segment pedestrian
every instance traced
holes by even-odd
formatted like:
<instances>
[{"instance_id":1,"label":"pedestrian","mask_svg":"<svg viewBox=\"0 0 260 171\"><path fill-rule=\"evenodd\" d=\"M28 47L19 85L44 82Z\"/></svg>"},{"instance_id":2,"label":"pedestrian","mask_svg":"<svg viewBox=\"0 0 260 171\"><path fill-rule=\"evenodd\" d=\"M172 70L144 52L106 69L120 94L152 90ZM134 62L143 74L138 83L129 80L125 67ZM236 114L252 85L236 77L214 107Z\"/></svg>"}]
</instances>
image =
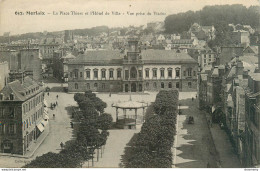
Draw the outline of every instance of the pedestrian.
<instances>
[{"instance_id":1,"label":"pedestrian","mask_svg":"<svg viewBox=\"0 0 260 171\"><path fill-rule=\"evenodd\" d=\"M47 94L49 97L49 92Z\"/></svg>"},{"instance_id":2,"label":"pedestrian","mask_svg":"<svg viewBox=\"0 0 260 171\"><path fill-rule=\"evenodd\" d=\"M194 100L193 96L192 98L192 102Z\"/></svg>"},{"instance_id":3,"label":"pedestrian","mask_svg":"<svg viewBox=\"0 0 260 171\"><path fill-rule=\"evenodd\" d=\"M196 100L197 98L197 93L196 95Z\"/></svg>"},{"instance_id":4,"label":"pedestrian","mask_svg":"<svg viewBox=\"0 0 260 171\"><path fill-rule=\"evenodd\" d=\"M56 106L58 106L58 102L56 100Z\"/></svg>"},{"instance_id":5,"label":"pedestrian","mask_svg":"<svg viewBox=\"0 0 260 171\"><path fill-rule=\"evenodd\" d=\"M55 119L55 114L53 114L53 119Z\"/></svg>"},{"instance_id":6,"label":"pedestrian","mask_svg":"<svg viewBox=\"0 0 260 171\"><path fill-rule=\"evenodd\" d=\"M60 144L61 149L63 149L64 145L62 141Z\"/></svg>"},{"instance_id":7,"label":"pedestrian","mask_svg":"<svg viewBox=\"0 0 260 171\"><path fill-rule=\"evenodd\" d=\"M58 95L56 97L58 100Z\"/></svg>"}]
</instances>

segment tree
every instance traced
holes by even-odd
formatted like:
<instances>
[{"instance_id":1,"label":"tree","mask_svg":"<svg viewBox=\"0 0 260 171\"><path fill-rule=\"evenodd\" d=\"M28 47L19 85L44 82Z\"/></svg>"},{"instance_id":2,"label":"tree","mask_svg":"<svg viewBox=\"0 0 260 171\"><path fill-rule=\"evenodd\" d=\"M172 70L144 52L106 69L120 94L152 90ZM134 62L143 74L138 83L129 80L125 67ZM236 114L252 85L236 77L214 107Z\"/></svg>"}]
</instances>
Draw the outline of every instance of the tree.
<instances>
[{"instance_id":1,"label":"tree","mask_svg":"<svg viewBox=\"0 0 260 171\"><path fill-rule=\"evenodd\" d=\"M97 124L99 129L103 130L107 130L111 127L113 119L111 115L106 113L101 114L98 118L97 122L98 122Z\"/></svg>"},{"instance_id":2,"label":"tree","mask_svg":"<svg viewBox=\"0 0 260 171\"><path fill-rule=\"evenodd\" d=\"M76 93L74 96L74 99L78 104L85 100L87 98L83 95L85 94L80 93Z\"/></svg>"}]
</instances>

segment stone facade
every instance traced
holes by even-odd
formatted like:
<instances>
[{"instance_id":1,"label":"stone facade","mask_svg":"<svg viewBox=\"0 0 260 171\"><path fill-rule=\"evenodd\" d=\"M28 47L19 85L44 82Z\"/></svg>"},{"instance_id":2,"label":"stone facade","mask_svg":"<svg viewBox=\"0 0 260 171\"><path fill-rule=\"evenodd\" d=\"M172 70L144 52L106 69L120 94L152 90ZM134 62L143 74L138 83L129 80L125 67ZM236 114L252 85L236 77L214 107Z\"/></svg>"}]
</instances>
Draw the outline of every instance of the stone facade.
<instances>
[{"instance_id":1,"label":"stone facade","mask_svg":"<svg viewBox=\"0 0 260 171\"><path fill-rule=\"evenodd\" d=\"M86 54L68 62L69 79L68 84L68 90L72 92L81 92L86 90L108 92L129 92L158 91L164 89L173 89L177 88L181 91L196 91L197 87L197 73L198 65L196 61L187 54L175 51L157 50L144 50L142 53L138 46L138 40L128 42L128 49L125 54L120 54L120 52L110 51L105 52L103 51L87 52Z\"/></svg>"},{"instance_id":2,"label":"stone facade","mask_svg":"<svg viewBox=\"0 0 260 171\"><path fill-rule=\"evenodd\" d=\"M9 153L22 155L26 154L27 149L34 143L41 134L42 130L41 122L43 122L44 105L43 88L29 77L25 77L23 83L21 83L17 80L13 82L7 84L4 89L0 91L0 127L0 153Z\"/></svg>"}]
</instances>

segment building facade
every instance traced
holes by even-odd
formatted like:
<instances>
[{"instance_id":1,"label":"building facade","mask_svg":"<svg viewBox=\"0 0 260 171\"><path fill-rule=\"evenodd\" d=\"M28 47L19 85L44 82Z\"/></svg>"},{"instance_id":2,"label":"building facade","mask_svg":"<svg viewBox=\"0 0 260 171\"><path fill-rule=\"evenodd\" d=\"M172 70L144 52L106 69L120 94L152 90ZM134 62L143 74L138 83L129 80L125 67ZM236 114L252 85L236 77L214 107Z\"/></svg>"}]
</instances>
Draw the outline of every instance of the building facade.
<instances>
[{"instance_id":1,"label":"building facade","mask_svg":"<svg viewBox=\"0 0 260 171\"><path fill-rule=\"evenodd\" d=\"M4 87L9 81L9 74L10 70L9 69L9 65L7 61L3 62L0 62L0 89L1 91Z\"/></svg>"},{"instance_id":2,"label":"building facade","mask_svg":"<svg viewBox=\"0 0 260 171\"><path fill-rule=\"evenodd\" d=\"M197 73L198 65L196 61L187 54L172 50L145 50L141 51L139 46L138 39L133 38L129 39L127 51L124 54L119 51L90 51L85 54L79 56L75 59L68 62L68 69L69 73L68 82L68 87L69 91L74 92L91 90L94 91L100 91L107 92L111 91L116 92L133 92L154 91L177 88L181 91L196 91L197 87Z\"/></svg>"},{"instance_id":3,"label":"building facade","mask_svg":"<svg viewBox=\"0 0 260 171\"><path fill-rule=\"evenodd\" d=\"M18 80L7 84L0 92L0 153L9 153L14 154L25 155L27 151L41 135L48 122L44 118L44 101L43 90L42 86L35 82L29 77L26 77L22 83Z\"/></svg>"},{"instance_id":4,"label":"building facade","mask_svg":"<svg viewBox=\"0 0 260 171\"><path fill-rule=\"evenodd\" d=\"M245 166L248 167L259 167L260 163L260 73L254 73L249 75L248 82L248 89L246 92L245 100L246 114L245 118L246 122L245 127L245 149L246 147L245 154Z\"/></svg>"}]
</instances>

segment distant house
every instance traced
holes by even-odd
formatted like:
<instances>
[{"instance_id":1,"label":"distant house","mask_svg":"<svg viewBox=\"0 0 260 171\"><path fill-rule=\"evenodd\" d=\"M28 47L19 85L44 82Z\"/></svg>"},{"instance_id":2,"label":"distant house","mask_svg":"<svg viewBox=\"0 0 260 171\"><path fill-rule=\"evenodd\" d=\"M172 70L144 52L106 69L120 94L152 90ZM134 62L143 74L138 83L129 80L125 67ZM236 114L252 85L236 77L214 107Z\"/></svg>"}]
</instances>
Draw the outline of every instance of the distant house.
<instances>
[{"instance_id":1,"label":"distant house","mask_svg":"<svg viewBox=\"0 0 260 171\"><path fill-rule=\"evenodd\" d=\"M201 51L199 56L198 58L198 62L200 67L203 68L207 65L211 65L212 67L212 65L215 61L216 60L216 56L215 52L213 52L210 48L206 48L206 49Z\"/></svg>"},{"instance_id":2,"label":"distant house","mask_svg":"<svg viewBox=\"0 0 260 171\"><path fill-rule=\"evenodd\" d=\"M172 46L173 48L184 47L192 47L197 45L198 43L199 42L195 39L175 39L177 40L172 40Z\"/></svg>"},{"instance_id":3,"label":"distant house","mask_svg":"<svg viewBox=\"0 0 260 171\"><path fill-rule=\"evenodd\" d=\"M258 46L248 46L248 47L244 49L243 54L244 55L257 55L258 53Z\"/></svg>"},{"instance_id":4,"label":"distant house","mask_svg":"<svg viewBox=\"0 0 260 171\"><path fill-rule=\"evenodd\" d=\"M241 30L237 30L239 31L233 31L231 34L231 39L234 44L245 47L249 46L250 42L250 33L247 31Z\"/></svg>"},{"instance_id":5,"label":"distant house","mask_svg":"<svg viewBox=\"0 0 260 171\"><path fill-rule=\"evenodd\" d=\"M192 33L200 40L206 40L206 41L215 39L215 27L213 26L201 26L197 23L194 23L191 27L188 32L191 33Z\"/></svg>"},{"instance_id":6,"label":"distant house","mask_svg":"<svg viewBox=\"0 0 260 171\"><path fill-rule=\"evenodd\" d=\"M166 38L165 37L165 36L161 34L157 37L156 42L157 40L157 44L160 44L165 43Z\"/></svg>"}]
</instances>

